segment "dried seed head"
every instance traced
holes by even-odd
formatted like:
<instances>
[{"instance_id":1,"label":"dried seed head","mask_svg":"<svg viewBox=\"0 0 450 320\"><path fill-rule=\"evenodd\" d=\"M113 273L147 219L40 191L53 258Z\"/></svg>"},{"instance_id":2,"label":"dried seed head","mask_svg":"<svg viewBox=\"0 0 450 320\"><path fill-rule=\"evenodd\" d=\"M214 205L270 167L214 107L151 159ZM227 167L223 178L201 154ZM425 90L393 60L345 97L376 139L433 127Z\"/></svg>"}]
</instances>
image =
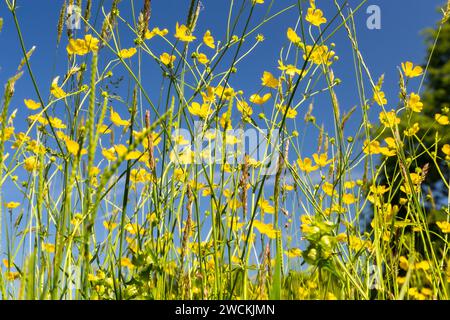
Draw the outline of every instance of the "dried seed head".
<instances>
[{"instance_id":1,"label":"dried seed head","mask_svg":"<svg viewBox=\"0 0 450 320\"><path fill-rule=\"evenodd\" d=\"M92 0L88 0L86 4L84 15L84 20L87 22L88 22L91 16L92 2ZM89 27L87 23L86 23L85 30L85 32L87 32L89 31Z\"/></svg>"},{"instance_id":2,"label":"dried seed head","mask_svg":"<svg viewBox=\"0 0 450 320\"><path fill-rule=\"evenodd\" d=\"M60 13L57 28L57 44L59 45L64 27L64 23L66 18L66 3L64 0Z\"/></svg>"}]
</instances>

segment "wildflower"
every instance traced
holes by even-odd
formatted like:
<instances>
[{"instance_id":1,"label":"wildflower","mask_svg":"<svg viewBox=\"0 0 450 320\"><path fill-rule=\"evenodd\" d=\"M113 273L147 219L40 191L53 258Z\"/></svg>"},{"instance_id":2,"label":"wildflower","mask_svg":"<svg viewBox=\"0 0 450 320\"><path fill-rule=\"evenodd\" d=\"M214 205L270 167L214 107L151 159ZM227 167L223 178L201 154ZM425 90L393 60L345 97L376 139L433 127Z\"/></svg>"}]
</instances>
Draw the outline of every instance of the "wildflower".
<instances>
[{"instance_id":1,"label":"wildflower","mask_svg":"<svg viewBox=\"0 0 450 320\"><path fill-rule=\"evenodd\" d=\"M306 60L308 59L314 63L314 64L319 65L326 64L324 65L330 66L333 62L332 58L334 57L335 53L334 51L328 49L328 46L324 45L316 46L313 50L313 46L309 45L305 47L305 52L302 59Z\"/></svg>"},{"instance_id":2,"label":"wildflower","mask_svg":"<svg viewBox=\"0 0 450 320\"><path fill-rule=\"evenodd\" d=\"M109 148L111 149L102 149L102 154L107 160L112 161L116 161L117 159L115 155L114 148Z\"/></svg>"},{"instance_id":3,"label":"wildflower","mask_svg":"<svg viewBox=\"0 0 450 320\"><path fill-rule=\"evenodd\" d=\"M123 59L131 58L133 56L137 53L137 49L133 47L132 48L126 49L122 49L118 54L119 57Z\"/></svg>"},{"instance_id":4,"label":"wildflower","mask_svg":"<svg viewBox=\"0 0 450 320\"><path fill-rule=\"evenodd\" d=\"M435 114L435 120L441 125L449 125L450 123L448 116L443 115L439 114Z\"/></svg>"},{"instance_id":5,"label":"wildflower","mask_svg":"<svg viewBox=\"0 0 450 320\"><path fill-rule=\"evenodd\" d=\"M414 93L411 93L410 97L407 103L407 108L408 108L415 112L421 112L423 107L423 104L419 95Z\"/></svg>"},{"instance_id":6,"label":"wildflower","mask_svg":"<svg viewBox=\"0 0 450 320\"><path fill-rule=\"evenodd\" d=\"M277 89L279 84L279 83L278 79L274 77L272 73L266 71L265 70L261 79L262 81L262 85L270 88Z\"/></svg>"},{"instance_id":7,"label":"wildflower","mask_svg":"<svg viewBox=\"0 0 450 320\"><path fill-rule=\"evenodd\" d=\"M399 124L401 120L396 115L395 111L393 110L392 110L388 112L382 111L379 115L379 119L380 121L385 127L392 128Z\"/></svg>"},{"instance_id":8,"label":"wildflower","mask_svg":"<svg viewBox=\"0 0 450 320\"><path fill-rule=\"evenodd\" d=\"M295 119L297 115L297 111L293 108L289 107L288 109L287 106L282 106L279 104L278 103L276 107L281 110L282 115L286 114L286 118L293 119Z\"/></svg>"},{"instance_id":9,"label":"wildflower","mask_svg":"<svg viewBox=\"0 0 450 320\"><path fill-rule=\"evenodd\" d=\"M344 194L342 198L343 203L347 204L348 205L352 204L357 201L356 200L355 196L352 194Z\"/></svg>"},{"instance_id":10,"label":"wildflower","mask_svg":"<svg viewBox=\"0 0 450 320\"><path fill-rule=\"evenodd\" d=\"M20 273L18 272L14 272L10 271L12 272L6 272L6 277L8 281L12 281L16 280L20 278Z\"/></svg>"},{"instance_id":11,"label":"wildflower","mask_svg":"<svg viewBox=\"0 0 450 320\"><path fill-rule=\"evenodd\" d=\"M253 110L249 104L245 101L238 101L237 104L237 108L243 115L244 119L248 119L253 113Z\"/></svg>"},{"instance_id":12,"label":"wildflower","mask_svg":"<svg viewBox=\"0 0 450 320\"><path fill-rule=\"evenodd\" d=\"M279 63L279 67L278 67L281 71L285 71L286 74L292 77L296 75L297 74L299 75L303 72L295 66L291 64L285 65L283 64L282 60L279 60L278 63ZM304 77L304 74L303 75Z\"/></svg>"},{"instance_id":13,"label":"wildflower","mask_svg":"<svg viewBox=\"0 0 450 320\"><path fill-rule=\"evenodd\" d=\"M445 144L442 148L442 152L448 157L450 157L450 146L449 144Z\"/></svg>"},{"instance_id":14,"label":"wildflower","mask_svg":"<svg viewBox=\"0 0 450 320\"><path fill-rule=\"evenodd\" d=\"M422 67L418 66L414 66L413 63L408 61L408 62L403 63L401 64L403 72L404 72L406 77L411 78L413 78L419 76L423 73L423 71Z\"/></svg>"},{"instance_id":15,"label":"wildflower","mask_svg":"<svg viewBox=\"0 0 450 320\"><path fill-rule=\"evenodd\" d=\"M201 118L207 118L211 113L212 115L213 110L209 105L205 104L200 105L199 103L195 102L194 102L190 105L192 106L188 106L188 110L192 115L197 116Z\"/></svg>"},{"instance_id":16,"label":"wildflower","mask_svg":"<svg viewBox=\"0 0 450 320\"><path fill-rule=\"evenodd\" d=\"M105 228L105 229L109 231L113 231L118 225L119 224L109 221L103 221L103 225Z\"/></svg>"},{"instance_id":17,"label":"wildflower","mask_svg":"<svg viewBox=\"0 0 450 320\"><path fill-rule=\"evenodd\" d=\"M29 157L24 160L24 167L27 171L32 172L36 170L37 170L38 166L38 161L36 157L32 156L33 157Z\"/></svg>"},{"instance_id":18,"label":"wildflower","mask_svg":"<svg viewBox=\"0 0 450 320\"><path fill-rule=\"evenodd\" d=\"M306 173L309 173L314 171L318 169L318 165L313 166L312 164L312 160L311 159L307 157L302 160L300 157L297 161L297 163L300 169L301 170Z\"/></svg>"},{"instance_id":19,"label":"wildflower","mask_svg":"<svg viewBox=\"0 0 450 320\"><path fill-rule=\"evenodd\" d=\"M85 55L91 51L98 51L99 47L98 49L99 40L91 35L86 35L84 39L70 39L68 45L66 49L69 55L78 55L82 56Z\"/></svg>"},{"instance_id":20,"label":"wildflower","mask_svg":"<svg viewBox=\"0 0 450 320\"><path fill-rule=\"evenodd\" d=\"M373 98L375 101L379 106L383 106L387 104L387 100L385 96L385 93L378 88L376 88L374 92L374 94Z\"/></svg>"},{"instance_id":21,"label":"wildflower","mask_svg":"<svg viewBox=\"0 0 450 320\"><path fill-rule=\"evenodd\" d=\"M381 153L380 148L380 142L375 140L371 141L367 141L367 139L364 143L363 148L363 152L367 154L379 154Z\"/></svg>"},{"instance_id":22,"label":"wildflower","mask_svg":"<svg viewBox=\"0 0 450 320\"><path fill-rule=\"evenodd\" d=\"M328 156L327 153L325 153L318 155L316 152L314 155L313 153L313 158L316 164L320 167L324 167L328 165L328 164L332 162L332 160L328 160Z\"/></svg>"},{"instance_id":23,"label":"wildflower","mask_svg":"<svg viewBox=\"0 0 450 320\"><path fill-rule=\"evenodd\" d=\"M25 99L24 102L27 108L31 110L36 110L40 108L41 106L41 104L30 99Z\"/></svg>"},{"instance_id":24,"label":"wildflower","mask_svg":"<svg viewBox=\"0 0 450 320\"><path fill-rule=\"evenodd\" d=\"M254 94L250 96L250 102L255 103L253 104L261 105L265 103L270 99L272 95L271 93L268 93L261 97L259 94Z\"/></svg>"},{"instance_id":25,"label":"wildflower","mask_svg":"<svg viewBox=\"0 0 450 320\"><path fill-rule=\"evenodd\" d=\"M164 29L160 30L157 26L150 31L151 30L147 30L145 35L145 39L149 40L153 38L155 36L159 36L163 37L168 34L168 30L166 29Z\"/></svg>"},{"instance_id":26,"label":"wildflower","mask_svg":"<svg viewBox=\"0 0 450 320\"><path fill-rule=\"evenodd\" d=\"M423 261L421 261L415 264L415 269L420 270L426 271L430 270L431 266L430 262L425 260Z\"/></svg>"},{"instance_id":27,"label":"wildflower","mask_svg":"<svg viewBox=\"0 0 450 320\"><path fill-rule=\"evenodd\" d=\"M59 99L61 99L67 96L67 94L58 84L58 77L54 79L51 85L50 93L56 98Z\"/></svg>"},{"instance_id":28,"label":"wildflower","mask_svg":"<svg viewBox=\"0 0 450 320\"><path fill-rule=\"evenodd\" d=\"M42 250L49 253L54 253L55 251L55 245L50 243L46 243L42 244Z\"/></svg>"},{"instance_id":29,"label":"wildflower","mask_svg":"<svg viewBox=\"0 0 450 320\"><path fill-rule=\"evenodd\" d=\"M297 34L292 28L288 28L287 31L287 37L289 40L289 41L298 46L302 44L302 40L301 39Z\"/></svg>"},{"instance_id":30,"label":"wildflower","mask_svg":"<svg viewBox=\"0 0 450 320\"><path fill-rule=\"evenodd\" d=\"M63 123L61 119L54 117L49 117L49 119L51 126L55 129L65 129L67 126Z\"/></svg>"},{"instance_id":31,"label":"wildflower","mask_svg":"<svg viewBox=\"0 0 450 320\"><path fill-rule=\"evenodd\" d=\"M131 261L128 257L123 257L120 259L120 263L122 267L125 267L129 269L133 269L134 267L133 263Z\"/></svg>"},{"instance_id":32,"label":"wildflower","mask_svg":"<svg viewBox=\"0 0 450 320\"><path fill-rule=\"evenodd\" d=\"M5 203L5 207L8 209L14 209L20 206L20 203L18 202L7 202L9 203Z\"/></svg>"},{"instance_id":33,"label":"wildflower","mask_svg":"<svg viewBox=\"0 0 450 320\"><path fill-rule=\"evenodd\" d=\"M181 41L186 42L191 42L197 38L191 34L191 32L187 26L183 25L179 25L178 21L176 24L176 29L175 38L176 38Z\"/></svg>"},{"instance_id":34,"label":"wildflower","mask_svg":"<svg viewBox=\"0 0 450 320\"><path fill-rule=\"evenodd\" d=\"M446 221L439 221L437 222L436 223L436 224L443 233L450 233L450 223Z\"/></svg>"},{"instance_id":35,"label":"wildflower","mask_svg":"<svg viewBox=\"0 0 450 320\"><path fill-rule=\"evenodd\" d=\"M269 201L265 200L266 199L261 199L258 203L261 209L264 213L274 214L275 212L274 206L270 205Z\"/></svg>"},{"instance_id":36,"label":"wildflower","mask_svg":"<svg viewBox=\"0 0 450 320\"><path fill-rule=\"evenodd\" d=\"M111 108L111 112L110 119L113 124L117 126L129 126L130 122L127 120L123 120L117 112L114 112Z\"/></svg>"},{"instance_id":37,"label":"wildflower","mask_svg":"<svg viewBox=\"0 0 450 320\"><path fill-rule=\"evenodd\" d=\"M267 236L271 239L275 239L279 233L279 231L275 230L272 224L266 224L261 222L257 220L256 219L253 223L254 227L262 234L266 235Z\"/></svg>"},{"instance_id":38,"label":"wildflower","mask_svg":"<svg viewBox=\"0 0 450 320\"><path fill-rule=\"evenodd\" d=\"M327 18L323 17L323 12L319 9L316 8L315 4L315 0L310 0L310 8L308 8L307 15L305 19L313 25L318 27L322 24L327 22Z\"/></svg>"},{"instance_id":39,"label":"wildflower","mask_svg":"<svg viewBox=\"0 0 450 320\"><path fill-rule=\"evenodd\" d=\"M404 131L404 135L410 137L415 135L420 129L419 123L414 123L412 127L409 128Z\"/></svg>"},{"instance_id":40,"label":"wildflower","mask_svg":"<svg viewBox=\"0 0 450 320\"><path fill-rule=\"evenodd\" d=\"M176 60L176 56L168 54L166 52L161 55L160 54L160 59L163 64L170 67L171 65L172 67L175 60Z\"/></svg>"},{"instance_id":41,"label":"wildflower","mask_svg":"<svg viewBox=\"0 0 450 320\"><path fill-rule=\"evenodd\" d=\"M204 35L203 38L203 42L204 42L206 46L211 47L209 48L214 49L216 48L215 43L214 37L211 34L210 30L207 30Z\"/></svg>"},{"instance_id":42,"label":"wildflower","mask_svg":"<svg viewBox=\"0 0 450 320\"><path fill-rule=\"evenodd\" d=\"M252 0L252 3L255 4L264 4L264 0Z\"/></svg>"},{"instance_id":43,"label":"wildflower","mask_svg":"<svg viewBox=\"0 0 450 320\"><path fill-rule=\"evenodd\" d=\"M258 42L262 42L266 39L265 38L263 34L258 34L256 37L256 41Z\"/></svg>"},{"instance_id":44,"label":"wildflower","mask_svg":"<svg viewBox=\"0 0 450 320\"><path fill-rule=\"evenodd\" d=\"M70 153L76 156L78 153L80 148L79 144L75 141L68 139L65 141L66 145L66 146L69 152Z\"/></svg>"},{"instance_id":45,"label":"wildflower","mask_svg":"<svg viewBox=\"0 0 450 320\"><path fill-rule=\"evenodd\" d=\"M199 63L204 64L206 65L209 61L209 60L205 54L203 53L199 53L201 54L197 54L196 56Z\"/></svg>"},{"instance_id":46,"label":"wildflower","mask_svg":"<svg viewBox=\"0 0 450 320\"><path fill-rule=\"evenodd\" d=\"M333 194L336 194L336 189L335 191L334 185L328 182L325 182L322 186L322 188L325 194L327 194L329 196L333 196Z\"/></svg>"},{"instance_id":47,"label":"wildflower","mask_svg":"<svg viewBox=\"0 0 450 320\"><path fill-rule=\"evenodd\" d=\"M285 253L288 258L292 258L301 257L302 255L302 251L298 248L292 248L287 251L285 251Z\"/></svg>"}]
</instances>

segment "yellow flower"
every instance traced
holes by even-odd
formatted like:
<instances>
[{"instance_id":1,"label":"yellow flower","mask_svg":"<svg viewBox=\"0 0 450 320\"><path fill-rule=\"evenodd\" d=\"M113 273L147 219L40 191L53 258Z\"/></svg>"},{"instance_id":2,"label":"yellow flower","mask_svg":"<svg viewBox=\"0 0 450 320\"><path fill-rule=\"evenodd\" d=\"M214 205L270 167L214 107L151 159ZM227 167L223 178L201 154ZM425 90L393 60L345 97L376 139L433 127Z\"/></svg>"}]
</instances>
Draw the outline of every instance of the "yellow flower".
<instances>
[{"instance_id":1,"label":"yellow flower","mask_svg":"<svg viewBox=\"0 0 450 320\"><path fill-rule=\"evenodd\" d=\"M192 106L188 106L188 110L192 115L201 117L202 118L206 118L214 111L210 107L209 105L205 104L200 105L199 103L195 102L194 102L190 105Z\"/></svg>"},{"instance_id":2,"label":"yellow flower","mask_svg":"<svg viewBox=\"0 0 450 320\"><path fill-rule=\"evenodd\" d=\"M121 266L130 269L134 268L134 266L129 258L125 257L122 257L120 261Z\"/></svg>"},{"instance_id":3,"label":"yellow flower","mask_svg":"<svg viewBox=\"0 0 450 320\"><path fill-rule=\"evenodd\" d=\"M332 162L332 160L328 160L328 156L327 153L325 153L318 155L316 152L314 155L313 153L313 158L316 164L320 167L324 167L328 165L328 164Z\"/></svg>"},{"instance_id":4,"label":"yellow flower","mask_svg":"<svg viewBox=\"0 0 450 320\"><path fill-rule=\"evenodd\" d=\"M253 110L249 104L245 101L238 101L237 104L237 109L242 113L244 118L247 119L253 114Z\"/></svg>"},{"instance_id":5,"label":"yellow flower","mask_svg":"<svg viewBox=\"0 0 450 320\"><path fill-rule=\"evenodd\" d=\"M197 54L197 59L199 63L203 64L207 64L209 61L209 60L205 54L204 53L201 53Z\"/></svg>"},{"instance_id":6,"label":"yellow flower","mask_svg":"<svg viewBox=\"0 0 450 320\"><path fill-rule=\"evenodd\" d=\"M404 271L408 271L409 267L409 263L407 258L403 256L401 256L399 260L399 264L400 268L404 270Z\"/></svg>"},{"instance_id":7,"label":"yellow flower","mask_svg":"<svg viewBox=\"0 0 450 320\"><path fill-rule=\"evenodd\" d=\"M27 108L31 110L36 110L40 108L41 106L41 104L30 99L25 99L24 102Z\"/></svg>"},{"instance_id":8,"label":"yellow flower","mask_svg":"<svg viewBox=\"0 0 450 320\"><path fill-rule=\"evenodd\" d=\"M407 107L413 111L416 112L421 112L423 107L423 104L419 95L414 93L411 93L410 97L407 103Z\"/></svg>"},{"instance_id":9,"label":"yellow flower","mask_svg":"<svg viewBox=\"0 0 450 320\"><path fill-rule=\"evenodd\" d=\"M38 166L38 161L36 157L32 156L33 157L29 157L24 160L24 167L27 171L32 172L36 170L37 170Z\"/></svg>"},{"instance_id":10,"label":"yellow flower","mask_svg":"<svg viewBox=\"0 0 450 320\"><path fill-rule=\"evenodd\" d=\"M80 148L79 144L77 142L70 139L66 139L65 144L66 142L66 146L69 152L70 153L76 156L77 156Z\"/></svg>"},{"instance_id":11,"label":"yellow flower","mask_svg":"<svg viewBox=\"0 0 450 320\"><path fill-rule=\"evenodd\" d=\"M317 9L315 4L315 0L310 0L310 8L308 8L307 15L305 19L313 25L318 26L322 24L327 22L327 19L323 17L323 12L319 9Z\"/></svg>"},{"instance_id":12,"label":"yellow flower","mask_svg":"<svg viewBox=\"0 0 450 320\"><path fill-rule=\"evenodd\" d=\"M157 27L156 27L151 30L152 31L148 30L146 31L145 38L148 40L152 39L153 37L157 35L163 37L168 34L168 30L167 29L163 29L161 30Z\"/></svg>"},{"instance_id":13,"label":"yellow flower","mask_svg":"<svg viewBox=\"0 0 450 320\"><path fill-rule=\"evenodd\" d=\"M12 281L16 280L20 278L20 273L18 272L14 272L10 271L12 272L6 272L6 278L8 281Z\"/></svg>"},{"instance_id":14,"label":"yellow flower","mask_svg":"<svg viewBox=\"0 0 450 320\"><path fill-rule=\"evenodd\" d=\"M118 225L119 224L109 221L103 221L103 225L105 228L105 229L109 231L113 231Z\"/></svg>"},{"instance_id":15,"label":"yellow flower","mask_svg":"<svg viewBox=\"0 0 450 320\"><path fill-rule=\"evenodd\" d=\"M265 200L266 199L261 199L258 203L262 211L266 213L273 214L275 213L275 210L273 206L271 205L270 205L269 201Z\"/></svg>"},{"instance_id":16,"label":"yellow flower","mask_svg":"<svg viewBox=\"0 0 450 320\"><path fill-rule=\"evenodd\" d=\"M435 114L435 120L441 125L449 125L450 123L448 116L439 114Z\"/></svg>"},{"instance_id":17,"label":"yellow flower","mask_svg":"<svg viewBox=\"0 0 450 320\"><path fill-rule=\"evenodd\" d=\"M303 72L295 66L291 64L285 65L284 64L282 60L280 60L278 61L279 67L278 67L281 71L285 71L286 74L292 77L296 75L297 74L299 75ZM305 76L305 72L304 71L303 76Z\"/></svg>"},{"instance_id":18,"label":"yellow flower","mask_svg":"<svg viewBox=\"0 0 450 320\"><path fill-rule=\"evenodd\" d=\"M271 239L275 239L279 233L280 232L274 229L272 224L266 224L261 222L257 220L255 220L253 224L256 229L262 234L263 234L267 236Z\"/></svg>"},{"instance_id":19,"label":"yellow flower","mask_svg":"<svg viewBox=\"0 0 450 320\"><path fill-rule=\"evenodd\" d=\"M297 34L292 28L288 28L287 31L287 37L293 44L298 45L298 46L302 44L302 40L301 39Z\"/></svg>"},{"instance_id":20,"label":"yellow flower","mask_svg":"<svg viewBox=\"0 0 450 320\"><path fill-rule=\"evenodd\" d=\"M342 198L343 203L347 204L348 205L352 204L357 201L356 200L355 196L352 194L344 194Z\"/></svg>"},{"instance_id":21,"label":"yellow flower","mask_svg":"<svg viewBox=\"0 0 450 320\"><path fill-rule=\"evenodd\" d=\"M210 30L207 30L204 35L203 38L203 42L204 42L206 46L211 47L209 48L214 49L216 48L215 43L214 37L211 34Z\"/></svg>"},{"instance_id":22,"label":"yellow flower","mask_svg":"<svg viewBox=\"0 0 450 320\"><path fill-rule=\"evenodd\" d=\"M255 4L264 4L264 0L252 0L252 3Z\"/></svg>"},{"instance_id":23,"label":"yellow flower","mask_svg":"<svg viewBox=\"0 0 450 320\"><path fill-rule=\"evenodd\" d=\"M61 119L54 117L49 117L50 122L51 126L55 129L65 129L67 126L63 123Z\"/></svg>"},{"instance_id":24,"label":"yellow flower","mask_svg":"<svg viewBox=\"0 0 450 320\"><path fill-rule=\"evenodd\" d=\"M130 122L127 120L123 120L117 112L114 112L111 108L111 114L110 118L111 122L117 126L129 126Z\"/></svg>"},{"instance_id":25,"label":"yellow flower","mask_svg":"<svg viewBox=\"0 0 450 320\"><path fill-rule=\"evenodd\" d=\"M176 38L181 41L186 42L191 42L197 38L191 34L191 31L187 26L183 25L179 25L178 21L176 24L176 29L175 38Z\"/></svg>"},{"instance_id":26,"label":"yellow flower","mask_svg":"<svg viewBox=\"0 0 450 320\"><path fill-rule=\"evenodd\" d=\"M50 243L46 243L42 244L42 250L49 253L54 253L55 251L55 245Z\"/></svg>"},{"instance_id":27,"label":"yellow flower","mask_svg":"<svg viewBox=\"0 0 450 320\"><path fill-rule=\"evenodd\" d=\"M442 148L442 152L446 155L450 157L450 146L449 144L445 144Z\"/></svg>"},{"instance_id":28,"label":"yellow flower","mask_svg":"<svg viewBox=\"0 0 450 320\"><path fill-rule=\"evenodd\" d=\"M254 94L250 96L250 102L255 103L253 104L261 105L265 103L270 99L272 95L271 93L268 93L261 97L259 94Z\"/></svg>"},{"instance_id":29,"label":"yellow flower","mask_svg":"<svg viewBox=\"0 0 450 320\"><path fill-rule=\"evenodd\" d=\"M408 62L403 63L401 64L403 72L404 72L406 77L413 78L419 76L423 73L423 68L419 66L414 66L413 63L408 61Z\"/></svg>"},{"instance_id":30,"label":"yellow flower","mask_svg":"<svg viewBox=\"0 0 450 320\"><path fill-rule=\"evenodd\" d=\"M175 60L176 60L176 56L172 55L169 54L165 52L160 57L161 62L165 65L168 66L172 66Z\"/></svg>"},{"instance_id":31,"label":"yellow flower","mask_svg":"<svg viewBox=\"0 0 450 320\"><path fill-rule=\"evenodd\" d=\"M450 233L450 223L446 221L440 221L436 222L436 225L440 228L443 233Z\"/></svg>"},{"instance_id":32,"label":"yellow flower","mask_svg":"<svg viewBox=\"0 0 450 320\"><path fill-rule=\"evenodd\" d=\"M286 118L293 119L295 119L297 115L297 111L293 108L289 107L288 110L286 110L287 106L280 106L278 103L276 107L280 109L282 113L282 115L286 114Z\"/></svg>"},{"instance_id":33,"label":"yellow flower","mask_svg":"<svg viewBox=\"0 0 450 320\"><path fill-rule=\"evenodd\" d=\"M420 129L419 123L414 123L413 126L404 131L404 135L410 137L415 135Z\"/></svg>"},{"instance_id":34,"label":"yellow flower","mask_svg":"<svg viewBox=\"0 0 450 320\"><path fill-rule=\"evenodd\" d=\"M292 258L301 257L302 255L302 251L298 248L292 248L287 251L285 251L285 253L288 258Z\"/></svg>"},{"instance_id":35,"label":"yellow flower","mask_svg":"<svg viewBox=\"0 0 450 320\"><path fill-rule=\"evenodd\" d=\"M102 150L102 154L107 160L112 161L116 161L117 159L116 155L115 157L115 152L114 148L109 148L111 149L104 149Z\"/></svg>"},{"instance_id":36,"label":"yellow flower","mask_svg":"<svg viewBox=\"0 0 450 320\"><path fill-rule=\"evenodd\" d=\"M279 84L279 83L278 79L273 76L272 73L266 71L265 70L261 79L262 81L262 85L270 88L277 89Z\"/></svg>"},{"instance_id":37,"label":"yellow flower","mask_svg":"<svg viewBox=\"0 0 450 320\"><path fill-rule=\"evenodd\" d=\"M98 48L99 40L91 35L86 35L84 39L70 39L68 45L66 49L69 55L78 55L82 56L85 55L91 51L98 51L99 47Z\"/></svg>"},{"instance_id":38,"label":"yellow flower","mask_svg":"<svg viewBox=\"0 0 450 320\"><path fill-rule=\"evenodd\" d=\"M133 47L128 49L123 49L118 53L119 57L121 57L123 59L131 58L133 56L137 53L137 49Z\"/></svg>"},{"instance_id":39,"label":"yellow flower","mask_svg":"<svg viewBox=\"0 0 450 320\"><path fill-rule=\"evenodd\" d=\"M8 209L14 209L20 206L20 203L18 202L7 202L9 203L5 203L5 207Z\"/></svg>"},{"instance_id":40,"label":"yellow flower","mask_svg":"<svg viewBox=\"0 0 450 320\"><path fill-rule=\"evenodd\" d=\"M330 66L333 62L332 58L335 56L335 52L333 50L329 50L327 46L325 45L318 46L313 49L313 46L309 45L305 47L305 52L303 56L304 61L305 60L309 59L310 60L315 64L320 65L324 64L328 66Z\"/></svg>"},{"instance_id":41,"label":"yellow flower","mask_svg":"<svg viewBox=\"0 0 450 320\"><path fill-rule=\"evenodd\" d=\"M375 140L373 141L365 141L363 147L363 152L367 154L377 154L381 153L380 148L380 142Z\"/></svg>"},{"instance_id":42,"label":"yellow flower","mask_svg":"<svg viewBox=\"0 0 450 320\"><path fill-rule=\"evenodd\" d=\"M396 116L396 112L393 110L392 110L388 112L382 111L379 115L379 119L382 124L386 127L390 128L394 127L399 124L401 120Z\"/></svg>"},{"instance_id":43,"label":"yellow flower","mask_svg":"<svg viewBox=\"0 0 450 320\"><path fill-rule=\"evenodd\" d=\"M52 83L50 90L50 92L55 98L60 99L61 99L67 96L67 94L58 84L58 78L55 78Z\"/></svg>"},{"instance_id":44,"label":"yellow flower","mask_svg":"<svg viewBox=\"0 0 450 320\"><path fill-rule=\"evenodd\" d=\"M2 261L5 267L9 269L13 268L14 264L13 262L9 262L8 259L3 259Z\"/></svg>"},{"instance_id":45,"label":"yellow flower","mask_svg":"<svg viewBox=\"0 0 450 320\"><path fill-rule=\"evenodd\" d=\"M378 88L376 88L376 90L374 92L374 96L373 98L378 105L383 106L387 104L387 100L385 96L385 93Z\"/></svg>"},{"instance_id":46,"label":"yellow flower","mask_svg":"<svg viewBox=\"0 0 450 320\"><path fill-rule=\"evenodd\" d=\"M306 157L302 160L300 157L297 161L297 163L300 169L301 170L306 173L309 173L314 171L318 169L318 165L314 166L312 165L312 161L311 159Z\"/></svg>"},{"instance_id":47,"label":"yellow flower","mask_svg":"<svg viewBox=\"0 0 450 320\"><path fill-rule=\"evenodd\" d=\"M325 194L327 194L329 196L333 196L336 192L334 185L328 182L325 182L322 186L322 188Z\"/></svg>"}]
</instances>

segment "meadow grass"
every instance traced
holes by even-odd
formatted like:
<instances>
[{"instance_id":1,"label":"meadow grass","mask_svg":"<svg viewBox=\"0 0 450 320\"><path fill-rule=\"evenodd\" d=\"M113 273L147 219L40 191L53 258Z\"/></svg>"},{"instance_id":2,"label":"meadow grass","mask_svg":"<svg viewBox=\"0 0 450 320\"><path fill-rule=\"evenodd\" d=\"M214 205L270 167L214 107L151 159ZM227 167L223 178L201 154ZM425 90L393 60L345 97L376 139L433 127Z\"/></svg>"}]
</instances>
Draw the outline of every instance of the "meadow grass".
<instances>
[{"instance_id":1,"label":"meadow grass","mask_svg":"<svg viewBox=\"0 0 450 320\"><path fill-rule=\"evenodd\" d=\"M334 0L335 12L322 12L319 1L294 1L279 12L271 10L275 0L230 0L225 37L219 40L210 32L196 32L202 2L191 0L185 20L169 30L152 26L150 1L116 1L97 10L104 23L97 29L92 25L94 1L64 1L57 29L57 42L67 50L67 72L53 80L46 92L33 70L33 50L24 42L17 8L20 1L5 0L23 55L17 58L18 72L7 81L1 101L0 130L0 292L3 299L449 299L450 263L448 256L450 217L449 167L450 145L442 145L437 131L421 132L419 123L411 123L404 132L399 131L400 116L420 113L424 107L419 97L427 70L408 61L399 66L400 100L388 103L382 88L384 77L374 78L359 47L354 17L368 2L364 0L350 10L346 1ZM277 73L255 71L255 92L243 92L233 79L246 59L257 58L257 47L265 38L259 31L264 25L277 19L286 23L286 45L274 59L261 65L278 65ZM332 38L338 31L345 31L353 53L355 88L360 104L343 112L335 89L342 84L332 67L338 58ZM430 220L425 209L431 197L421 186L431 166L436 169L449 196L445 203L434 204L441 213L438 219ZM11 103L24 73L30 77L35 91L14 111ZM66 30L65 21L67 5L83 6L82 30ZM144 62L156 64L162 87L149 90L142 66ZM414 164L419 155L411 142L421 145L434 161L422 169ZM395 172L382 185L380 178L386 171L386 158L396 158ZM310 155L301 149L305 140L317 139L317 151ZM315 96L327 97L327 113L314 109ZM333 117L333 127L324 127L315 114ZM15 124L29 114L25 131L15 131ZM124 75L119 94L114 87L114 74ZM296 11L297 21L283 21L283 13ZM445 109L435 127L449 125ZM432 147L422 144L425 135L436 137ZM135 39L133 47L122 47L124 37ZM121 6L131 8L131 20L122 15ZM154 41L160 41L167 50L155 51ZM359 121L350 135L348 121ZM266 12L262 19L255 19L256 10ZM450 4L440 24L447 24ZM379 116L379 123L371 122L373 112Z\"/></svg>"}]
</instances>

